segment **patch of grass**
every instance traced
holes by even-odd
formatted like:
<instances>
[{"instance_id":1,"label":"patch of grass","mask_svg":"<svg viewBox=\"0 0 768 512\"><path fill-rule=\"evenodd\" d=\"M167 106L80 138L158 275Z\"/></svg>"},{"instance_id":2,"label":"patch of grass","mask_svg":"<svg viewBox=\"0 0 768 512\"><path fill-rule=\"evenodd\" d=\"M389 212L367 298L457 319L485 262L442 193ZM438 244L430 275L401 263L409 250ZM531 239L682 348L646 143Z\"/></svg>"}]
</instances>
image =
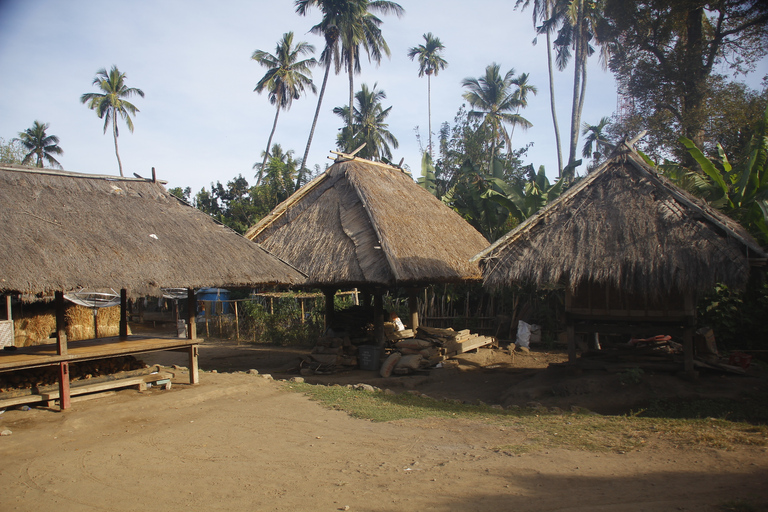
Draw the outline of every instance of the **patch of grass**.
<instances>
[{"instance_id":1,"label":"patch of grass","mask_svg":"<svg viewBox=\"0 0 768 512\"><path fill-rule=\"evenodd\" d=\"M513 428L521 441L517 444L500 446L495 449L512 455L545 448L562 448L580 450L625 452L641 449L647 442L659 440L670 442L676 446L689 448L702 447L733 449L738 446L768 446L768 426L726 421L721 419L675 419L642 417L638 415L622 416L604 416L582 412L578 413L548 412L541 408L524 408L504 410L485 405L470 405L448 400L437 400L407 393L392 395L337 386L325 386L302 383L286 383L286 389L304 394L330 408L347 412L351 416L378 422L428 418L459 419Z\"/></svg>"},{"instance_id":2,"label":"patch of grass","mask_svg":"<svg viewBox=\"0 0 768 512\"><path fill-rule=\"evenodd\" d=\"M688 419L697 419L714 418L731 421L768 425L768 403L763 396L751 395L746 395L737 400L724 398L714 399L684 400L659 400L652 402L648 408L638 413L639 416L646 417Z\"/></svg>"}]
</instances>

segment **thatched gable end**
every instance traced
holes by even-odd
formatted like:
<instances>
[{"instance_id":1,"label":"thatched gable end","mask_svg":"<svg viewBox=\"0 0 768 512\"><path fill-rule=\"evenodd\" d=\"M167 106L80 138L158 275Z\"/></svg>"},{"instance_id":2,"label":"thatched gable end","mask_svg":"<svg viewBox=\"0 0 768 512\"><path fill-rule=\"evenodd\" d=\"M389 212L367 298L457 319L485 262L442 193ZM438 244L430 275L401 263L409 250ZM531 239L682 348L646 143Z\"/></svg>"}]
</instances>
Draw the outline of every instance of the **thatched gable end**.
<instances>
[{"instance_id":1,"label":"thatched gable end","mask_svg":"<svg viewBox=\"0 0 768 512\"><path fill-rule=\"evenodd\" d=\"M297 270L203 213L169 194L161 184L141 179L108 177L5 166L0 168L0 230L2 237L0 248L0 290L36 294L87 288L126 288L134 294L157 293L160 287L197 288L215 286L254 286L264 284L301 284L306 278Z\"/></svg>"},{"instance_id":2,"label":"thatched gable end","mask_svg":"<svg viewBox=\"0 0 768 512\"><path fill-rule=\"evenodd\" d=\"M626 147L559 198L474 258L482 263L485 285L495 289L515 282L531 282L540 286L564 282L573 292L581 283L591 282L648 296L659 296L673 292L704 292L719 282L737 287L744 286L749 275L750 258L765 258L765 253L741 226L660 176L632 150Z\"/></svg>"},{"instance_id":3,"label":"thatched gable end","mask_svg":"<svg viewBox=\"0 0 768 512\"><path fill-rule=\"evenodd\" d=\"M413 181L411 177L396 168L360 159L338 161L322 175L292 196L246 233L247 237L260 243L310 276L309 282L318 285L402 285L435 282L457 282L465 280L479 280L481 276L477 265L468 261L470 257L487 245L487 241L458 215Z\"/></svg>"}]
</instances>

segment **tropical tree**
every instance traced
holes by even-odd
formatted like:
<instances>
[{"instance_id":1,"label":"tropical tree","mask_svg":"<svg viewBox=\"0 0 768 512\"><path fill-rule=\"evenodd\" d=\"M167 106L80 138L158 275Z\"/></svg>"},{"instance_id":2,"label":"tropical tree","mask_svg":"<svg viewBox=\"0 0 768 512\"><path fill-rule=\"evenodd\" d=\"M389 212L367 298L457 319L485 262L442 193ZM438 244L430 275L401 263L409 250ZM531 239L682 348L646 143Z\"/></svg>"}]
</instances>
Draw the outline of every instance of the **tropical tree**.
<instances>
[{"instance_id":1,"label":"tropical tree","mask_svg":"<svg viewBox=\"0 0 768 512\"><path fill-rule=\"evenodd\" d=\"M720 109L728 101L712 101L724 85L724 77L715 75L719 69L725 75L735 76L753 71L768 53L768 3L762 0L727 0L715 2L700 0L669 0L664 2L641 0L606 0L604 12L609 40L615 41L609 66L631 106L621 124L636 125L635 131L649 129L645 147L657 154L687 160L686 165L695 165L689 153L678 144L677 139L682 134L700 148L714 152L716 139L721 141L720 133L712 132L719 127L718 119L741 116L737 112L747 112L745 107L731 113ZM723 98L729 99L739 92L732 89ZM750 109L759 114L763 109ZM742 155L738 149L732 155Z\"/></svg>"},{"instance_id":2,"label":"tropical tree","mask_svg":"<svg viewBox=\"0 0 768 512\"><path fill-rule=\"evenodd\" d=\"M563 171L562 152L560 134L556 111L554 80L553 66L552 61L552 44L551 37L555 27L553 24L549 24L543 31L546 37L547 57L549 86L550 102L550 107L555 136L558 164L558 177ZM533 0L532 14L534 27L538 28L539 24L549 19L554 8L555 0ZM531 2L531 0L517 0L515 8L522 6L524 10ZM537 38L534 38L533 44L537 44Z\"/></svg>"},{"instance_id":3,"label":"tropical tree","mask_svg":"<svg viewBox=\"0 0 768 512\"><path fill-rule=\"evenodd\" d=\"M435 170L430 153L428 151L423 153L421 167L421 177L417 178L417 183L433 195L437 196L437 192Z\"/></svg>"},{"instance_id":4,"label":"tropical tree","mask_svg":"<svg viewBox=\"0 0 768 512\"><path fill-rule=\"evenodd\" d=\"M301 168L297 179L301 184L306 168L311 144L319 115L331 64L335 65L335 73L339 73L343 63L347 62L348 52L343 54L342 51L352 39L351 32L366 35L366 31L361 29L363 25L374 32L363 40L377 41L376 30L379 38L384 44L385 54L389 55L389 51L375 21L369 18L367 23L361 23L370 10L386 14L391 12L401 16L404 11L397 3L381 0L295 0L296 12L301 15L306 15L311 6L318 7L322 13L322 21L310 29L312 33L323 36L325 40L325 46L319 61L325 66L324 78L306 148L301 163ZM377 63L381 61L381 48L373 45L367 50ZM353 82L350 74L350 97L349 104L353 104ZM359 71L359 59L354 61ZM348 124L352 124L351 120L347 119ZM353 65L347 69L355 69ZM381 21L377 19L379 26Z\"/></svg>"},{"instance_id":5,"label":"tropical tree","mask_svg":"<svg viewBox=\"0 0 768 512\"><path fill-rule=\"evenodd\" d=\"M266 166L261 185L264 190L262 192L262 198L268 202L273 208L286 199L298 189L295 181L297 173L297 167L298 163L293 159L294 151L292 150L284 151L280 144L274 144Z\"/></svg>"},{"instance_id":6,"label":"tropical tree","mask_svg":"<svg viewBox=\"0 0 768 512\"><path fill-rule=\"evenodd\" d=\"M519 115L520 109L528 107L528 95L531 94L535 95L538 93L538 89L533 85L529 83L530 73L523 73L512 79L512 84L517 88L515 92L518 101L517 108L515 113ZM510 135L510 139L512 138L516 125L513 123Z\"/></svg>"},{"instance_id":7,"label":"tropical tree","mask_svg":"<svg viewBox=\"0 0 768 512\"><path fill-rule=\"evenodd\" d=\"M112 66L109 72L102 68L98 71L92 83L100 89L101 93L84 93L80 99L81 103L87 104L88 108L94 110L99 118L104 120L104 134L111 123L112 125L115 150L119 168L120 176L124 175L119 153L117 140L119 133L117 122L117 117L122 117L130 131L135 131L131 115L135 115L140 110L126 99L136 95L144 97L144 92L137 88L128 88L125 82L126 74L120 72L116 66Z\"/></svg>"},{"instance_id":8,"label":"tropical tree","mask_svg":"<svg viewBox=\"0 0 768 512\"><path fill-rule=\"evenodd\" d=\"M26 153L22 159L22 165L28 165L34 158L36 167L43 168L46 160L52 167L61 168L61 164L55 159L53 155L59 155L63 154L63 150L59 145L59 138L54 135L49 135L45 132L49 127L49 123L41 123L35 120L32 126L24 131L18 133L19 137L12 140L20 143Z\"/></svg>"},{"instance_id":9,"label":"tropical tree","mask_svg":"<svg viewBox=\"0 0 768 512\"><path fill-rule=\"evenodd\" d=\"M465 78L461 85L469 90L462 95L473 109L468 112L469 118L479 118L483 120L483 124L491 129L491 142L489 164L489 168L496 157L496 151L499 141L505 141L509 152L510 149L510 138L506 128L507 124L514 126L519 125L525 129L533 125L517 113L518 108L521 104L520 98L513 89L515 77L515 70L511 69L502 77L500 73L500 64L494 63L487 66L485 76L478 78Z\"/></svg>"},{"instance_id":10,"label":"tropical tree","mask_svg":"<svg viewBox=\"0 0 768 512\"><path fill-rule=\"evenodd\" d=\"M419 64L419 78L427 74L428 82L428 128L429 132L428 143L428 152L432 157L432 139L431 116L431 77L433 73L436 77L439 71L447 67L447 61L441 57L441 53L445 48L441 41L430 32L423 35L425 42L408 50L408 57L412 60L417 57Z\"/></svg>"},{"instance_id":11,"label":"tropical tree","mask_svg":"<svg viewBox=\"0 0 768 512\"><path fill-rule=\"evenodd\" d=\"M672 163L660 166L661 171L672 179L679 182L688 190L702 197L714 207L721 210L738 221L764 245L768 245L768 108L765 109L762 121L757 124L749 143L746 157L741 159L741 164L733 166L720 145L716 156L709 157L688 138L681 136L680 141L696 163L697 167L693 169L686 169L683 165Z\"/></svg>"},{"instance_id":12,"label":"tropical tree","mask_svg":"<svg viewBox=\"0 0 768 512\"><path fill-rule=\"evenodd\" d=\"M538 172L534 172L534 168L531 164L528 168L528 178L525 182L518 181L511 183L494 180L495 187L488 190L486 196L506 208L514 219L516 223L520 223L536 213L550 202L560 196L566 187L566 179L560 178L554 183L550 183L546 175L544 166L540 166Z\"/></svg>"},{"instance_id":13,"label":"tropical tree","mask_svg":"<svg viewBox=\"0 0 768 512\"><path fill-rule=\"evenodd\" d=\"M25 155L25 152L21 143L17 138L12 139L6 142L1 136L0 138L0 163L5 164L12 164L21 165Z\"/></svg>"},{"instance_id":14,"label":"tropical tree","mask_svg":"<svg viewBox=\"0 0 768 512\"><path fill-rule=\"evenodd\" d=\"M590 125L585 122L582 127L582 135L586 136L584 140L584 145L582 149L582 157L592 159L591 169L597 168L604 154L600 149L600 145L605 145L605 143L610 143L605 132L606 127L610 124L610 118L606 117L602 117L598 124L594 125Z\"/></svg>"},{"instance_id":15,"label":"tropical tree","mask_svg":"<svg viewBox=\"0 0 768 512\"><path fill-rule=\"evenodd\" d=\"M346 121L351 118L354 122L350 125L346 124L339 135L337 145L342 151L350 152L364 144L367 145L357 154L364 158L383 160L392 158L391 147L397 149L400 144L395 137L389 130L386 121L392 107L383 108L381 101L387 97L385 91L376 89L377 83L370 90L366 84L361 84L361 90L355 94L356 104L351 114L348 106L334 108L333 112Z\"/></svg>"},{"instance_id":16,"label":"tropical tree","mask_svg":"<svg viewBox=\"0 0 768 512\"><path fill-rule=\"evenodd\" d=\"M305 42L293 43L294 32L287 32L277 44L274 55L261 50L256 50L251 58L268 70L256 85L254 91L260 93L266 89L270 103L276 107L276 112L272 128L268 139L263 161L257 176L257 186L261 181L263 172L269 157L269 150L276 128L280 111L290 109L293 100L300 98L307 88L316 93L316 88L311 79L311 68L317 64L315 58L301 59L302 56L314 53L315 47Z\"/></svg>"},{"instance_id":17,"label":"tropical tree","mask_svg":"<svg viewBox=\"0 0 768 512\"><path fill-rule=\"evenodd\" d=\"M562 174L573 177L576 168L581 162L575 160L581 124L581 117L586 93L587 75L587 58L596 52L592 44L597 44L600 48L600 62L607 67L610 54L609 47L601 37L603 33L598 30L603 24L603 5L605 0L558 0L554 5L550 18L544 21L537 31L541 34L554 31L557 26L557 37L553 44L556 50L556 63L559 70L565 70L573 55L574 70L568 162Z\"/></svg>"}]
</instances>

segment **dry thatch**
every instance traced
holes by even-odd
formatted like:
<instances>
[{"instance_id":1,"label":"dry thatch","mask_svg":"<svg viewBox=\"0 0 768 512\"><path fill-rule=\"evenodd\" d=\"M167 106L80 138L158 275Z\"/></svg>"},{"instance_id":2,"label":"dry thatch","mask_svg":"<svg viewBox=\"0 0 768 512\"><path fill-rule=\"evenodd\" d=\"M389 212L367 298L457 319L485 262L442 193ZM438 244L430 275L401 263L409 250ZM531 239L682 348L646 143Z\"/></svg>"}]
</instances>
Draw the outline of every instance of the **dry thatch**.
<instances>
[{"instance_id":1,"label":"dry thatch","mask_svg":"<svg viewBox=\"0 0 768 512\"><path fill-rule=\"evenodd\" d=\"M719 282L738 287L743 286L748 278L751 258L765 258L766 254L741 226L655 173L632 149L624 145L612 158L552 203L472 259L481 262L486 287L496 288L519 282L531 282L539 286L562 283L574 291L580 283L596 283L633 293L657 297L671 292L704 292Z\"/></svg>"},{"instance_id":2,"label":"dry thatch","mask_svg":"<svg viewBox=\"0 0 768 512\"><path fill-rule=\"evenodd\" d=\"M415 183L411 177L397 168L361 159L340 159L323 174L297 192L246 233L246 237L261 243L264 247L307 274L311 285L356 286L387 286L477 280L481 278L478 266L469 262L469 258L487 245L487 240L457 214Z\"/></svg>"},{"instance_id":3,"label":"dry thatch","mask_svg":"<svg viewBox=\"0 0 768 512\"><path fill-rule=\"evenodd\" d=\"M0 169L0 225L2 240L0 247L0 292L18 292L38 294L87 288L126 288L132 295L156 293L160 287L194 288L220 286L252 286L264 284L301 284L305 277L297 270L203 213L169 194L161 184L149 180L77 174L3 165Z\"/></svg>"}]
</instances>

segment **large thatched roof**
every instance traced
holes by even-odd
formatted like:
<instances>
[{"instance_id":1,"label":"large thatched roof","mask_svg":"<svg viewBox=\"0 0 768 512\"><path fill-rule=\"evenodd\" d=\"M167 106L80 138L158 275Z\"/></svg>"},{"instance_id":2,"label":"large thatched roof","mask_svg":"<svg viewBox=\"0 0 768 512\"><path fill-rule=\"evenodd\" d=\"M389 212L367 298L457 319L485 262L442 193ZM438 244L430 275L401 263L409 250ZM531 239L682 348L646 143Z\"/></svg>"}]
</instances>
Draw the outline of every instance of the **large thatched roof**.
<instances>
[{"instance_id":1,"label":"large thatched roof","mask_svg":"<svg viewBox=\"0 0 768 512\"><path fill-rule=\"evenodd\" d=\"M479 280L481 276L477 264L470 264L469 259L488 244L484 237L458 215L413 181L411 177L399 169L367 160L341 158L321 175L292 196L246 233L248 237L306 273L312 285L355 286L388 286Z\"/></svg>"},{"instance_id":2,"label":"large thatched roof","mask_svg":"<svg viewBox=\"0 0 768 512\"><path fill-rule=\"evenodd\" d=\"M650 296L664 295L667 291L694 292L706 291L719 281L732 286L743 286L748 278L751 258L765 258L766 254L740 225L677 187L654 171L628 145L622 145L612 158L556 200L472 259L481 261L486 287L495 288L518 282L531 282L538 285L563 283L573 290L582 282L592 282Z\"/></svg>"},{"instance_id":3,"label":"large thatched roof","mask_svg":"<svg viewBox=\"0 0 768 512\"><path fill-rule=\"evenodd\" d=\"M297 270L208 216L169 194L161 184L149 180L88 175L12 166L1 166L0 174L0 292L46 293L84 288L127 288L132 294L157 293L159 287L254 286L264 284L301 284L306 278Z\"/></svg>"}]
</instances>

